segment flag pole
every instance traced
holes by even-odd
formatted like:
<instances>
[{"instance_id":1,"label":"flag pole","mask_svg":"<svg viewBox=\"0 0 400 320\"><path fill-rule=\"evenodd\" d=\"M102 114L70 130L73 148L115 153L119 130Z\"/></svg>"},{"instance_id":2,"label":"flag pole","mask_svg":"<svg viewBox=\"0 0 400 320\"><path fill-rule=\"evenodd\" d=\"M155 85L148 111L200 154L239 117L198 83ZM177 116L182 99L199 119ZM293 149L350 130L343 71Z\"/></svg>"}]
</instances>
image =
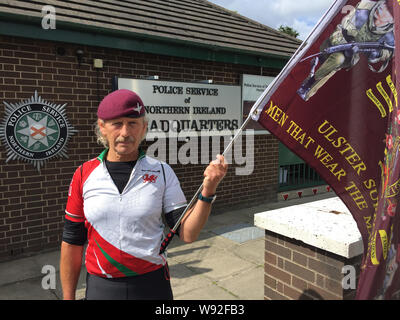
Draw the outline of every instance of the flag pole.
<instances>
[{"instance_id":1,"label":"flag pole","mask_svg":"<svg viewBox=\"0 0 400 320\"><path fill-rule=\"evenodd\" d=\"M204 182L202 183L196 192L175 224L161 244L159 255L163 253L175 234L182 220L188 211L193 205L197 199L199 195L202 190ZM259 102L257 101L251 110L253 110L249 114L247 118L231 140L227 147L225 149L222 154L224 156L230 151L234 143L241 134L251 119L251 115L258 112L254 106Z\"/></svg>"}]
</instances>

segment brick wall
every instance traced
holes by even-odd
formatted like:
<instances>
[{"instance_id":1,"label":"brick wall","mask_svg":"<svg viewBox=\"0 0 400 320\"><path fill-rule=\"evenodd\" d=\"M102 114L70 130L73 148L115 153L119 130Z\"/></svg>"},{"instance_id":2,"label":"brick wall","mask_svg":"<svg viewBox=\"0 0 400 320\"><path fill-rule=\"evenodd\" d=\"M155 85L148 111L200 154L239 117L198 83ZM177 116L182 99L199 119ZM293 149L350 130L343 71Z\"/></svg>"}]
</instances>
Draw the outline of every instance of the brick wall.
<instances>
[{"instance_id":1,"label":"brick wall","mask_svg":"<svg viewBox=\"0 0 400 320\"><path fill-rule=\"evenodd\" d=\"M69 121L79 132L71 138L68 147L69 159L51 159L38 174L31 164L18 161L6 162L5 146L0 146L0 261L52 248L59 246L62 232L64 211L69 183L75 168L85 161L98 155L103 149L95 143L93 131L97 107L102 98L111 91L111 80L113 76L134 78L158 74L162 80L177 81L189 81L211 79L218 84L239 84L241 74L260 74L260 68L248 66L194 60L126 51L83 46L0 36L0 101L14 103L31 97L36 89L41 97L50 102L61 104L67 103L66 111ZM277 189L278 157L278 142L271 136L261 135L255 137L255 169L253 174L248 176L236 176L232 167L219 189L217 202L215 204L216 211L221 212L232 207L238 207L261 201L275 201ZM204 165L173 165L187 198L190 198L201 183ZM104 59L104 69L95 71L91 65L94 58ZM78 48L84 51L83 62L78 64L75 53ZM56 55L56 47L62 47L66 49L65 55ZM273 76L277 74L264 68L261 74ZM4 117L4 107L1 102L0 119Z\"/></svg>"},{"instance_id":2,"label":"brick wall","mask_svg":"<svg viewBox=\"0 0 400 320\"><path fill-rule=\"evenodd\" d=\"M266 230L265 243L265 298L267 300L309 300L313 299L320 300L341 300L354 299L356 291L351 289L344 290L341 283L344 276L341 269L345 266L350 265L354 266L357 273L357 279L362 256L357 256L350 259L345 258L286 237Z\"/></svg>"}]
</instances>

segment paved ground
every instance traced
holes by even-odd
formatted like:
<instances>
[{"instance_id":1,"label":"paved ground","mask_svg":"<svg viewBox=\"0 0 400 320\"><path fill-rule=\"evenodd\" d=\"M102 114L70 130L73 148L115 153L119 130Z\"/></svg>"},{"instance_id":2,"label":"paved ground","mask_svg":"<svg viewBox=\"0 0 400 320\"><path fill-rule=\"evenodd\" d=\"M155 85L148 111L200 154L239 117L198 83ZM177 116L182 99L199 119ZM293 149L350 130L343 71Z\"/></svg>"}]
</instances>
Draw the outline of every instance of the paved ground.
<instances>
[{"instance_id":1,"label":"paved ground","mask_svg":"<svg viewBox=\"0 0 400 320\"><path fill-rule=\"evenodd\" d=\"M175 300L264 300L264 231L254 227L253 217L255 213L310 201L314 201L334 196L334 192L330 192L311 197L306 197L272 203L245 209L233 211L222 214L214 213L201 233L198 241L191 244L184 244L178 239L174 239L169 246L169 260L171 280ZM0 299L27 300L57 300L62 298L59 276L59 251L54 251L26 258L0 263ZM85 268L83 265L76 298L83 298L85 290ZM48 275L54 269L56 277L55 289L42 289L51 284Z\"/></svg>"}]
</instances>

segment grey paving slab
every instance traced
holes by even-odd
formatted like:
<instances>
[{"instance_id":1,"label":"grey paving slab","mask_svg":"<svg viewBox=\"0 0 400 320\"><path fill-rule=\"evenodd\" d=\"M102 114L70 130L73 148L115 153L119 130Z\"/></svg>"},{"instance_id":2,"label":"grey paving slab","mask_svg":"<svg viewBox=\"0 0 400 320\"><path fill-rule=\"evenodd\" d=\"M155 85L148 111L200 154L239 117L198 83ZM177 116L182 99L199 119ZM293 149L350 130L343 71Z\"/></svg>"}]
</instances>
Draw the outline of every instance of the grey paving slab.
<instances>
[{"instance_id":1,"label":"grey paving slab","mask_svg":"<svg viewBox=\"0 0 400 320\"><path fill-rule=\"evenodd\" d=\"M212 283L204 287L198 288L193 288L192 290L180 295L176 295L173 299L180 300L238 300L239 297L231 293L225 289L213 283Z\"/></svg>"},{"instance_id":2,"label":"grey paving slab","mask_svg":"<svg viewBox=\"0 0 400 320\"><path fill-rule=\"evenodd\" d=\"M183 297L191 292L191 291L200 289L209 286L212 282L202 276L202 270L192 270L188 268L185 264L179 263L169 263L170 269L171 282L171 286L173 291L174 297Z\"/></svg>"},{"instance_id":3,"label":"grey paving slab","mask_svg":"<svg viewBox=\"0 0 400 320\"><path fill-rule=\"evenodd\" d=\"M234 255L229 253L216 252L212 255L208 255L206 259L195 260L188 265L188 268L195 271L202 270L202 274L213 281L217 281L221 279L224 279L232 275L240 272L246 269L253 267L253 264Z\"/></svg>"},{"instance_id":4,"label":"grey paving slab","mask_svg":"<svg viewBox=\"0 0 400 320\"><path fill-rule=\"evenodd\" d=\"M13 260L4 262L0 264L1 269L0 276L0 286L1 286L16 282L30 279L42 276L42 270L45 265L50 264L54 265L54 263L57 259L57 253L52 252L50 253L45 253L41 255L32 257Z\"/></svg>"},{"instance_id":5,"label":"grey paving slab","mask_svg":"<svg viewBox=\"0 0 400 320\"><path fill-rule=\"evenodd\" d=\"M246 270L231 277L217 282L217 285L223 288L232 294L236 295L239 299L246 300L264 300L264 270L263 266L256 267Z\"/></svg>"},{"instance_id":6,"label":"grey paving slab","mask_svg":"<svg viewBox=\"0 0 400 320\"><path fill-rule=\"evenodd\" d=\"M216 234L224 237L228 239L239 243L243 243L247 241L257 239L265 236L265 231L257 227L253 226L249 223L239 223L241 224L230 225L216 228L211 231Z\"/></svg>"},{"instance_id":7,"label":"grey paving slab","mask_svg":"<svg viewBox=\"0 0 400 320\"><path fill-rule=\"evenodd\" d=\"M263 266L264 264L265 241L264 238L265 237L254 240L248 241L244 243L243 243L239 246L235 246L233 253L243 259L249 262L251 262L259 266Z\"/></svg>"},{"instance_id":8,"label":"grey paving slab","mask_svg":"<svg viewBox=\"0 0 400 320\"><path fill-rule=\"evenodd\" d=\"M7 284L0 287L0 300L56 300L60 299L55 294L54 290L43 290L41 283L43 278L36 278L34 279L27 279L23 281L19 281L11 284Z\"/></svg>"}]
</instances>

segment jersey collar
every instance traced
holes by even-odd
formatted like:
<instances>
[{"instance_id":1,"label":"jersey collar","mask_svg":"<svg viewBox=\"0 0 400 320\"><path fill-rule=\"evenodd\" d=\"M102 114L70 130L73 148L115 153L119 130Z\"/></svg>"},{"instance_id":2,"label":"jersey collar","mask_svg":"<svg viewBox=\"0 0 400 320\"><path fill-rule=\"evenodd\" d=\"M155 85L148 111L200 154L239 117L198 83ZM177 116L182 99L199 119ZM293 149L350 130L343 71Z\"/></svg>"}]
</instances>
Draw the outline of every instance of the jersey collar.
<instances>
[{"instance_id":1,"label":"jersey collar","mask_svg":"<svg viewBox=\"0 0 400 320\"><path fill-rule=\"evenodd\" d=\"M109 149L108 148L104 150L97 158L100 162L103 162L105 159L105 157ZM144 151L140 147L139 149L139 155L138 160L139 160L143 159L146 155Z\"/></svg>"}]
</instances>

